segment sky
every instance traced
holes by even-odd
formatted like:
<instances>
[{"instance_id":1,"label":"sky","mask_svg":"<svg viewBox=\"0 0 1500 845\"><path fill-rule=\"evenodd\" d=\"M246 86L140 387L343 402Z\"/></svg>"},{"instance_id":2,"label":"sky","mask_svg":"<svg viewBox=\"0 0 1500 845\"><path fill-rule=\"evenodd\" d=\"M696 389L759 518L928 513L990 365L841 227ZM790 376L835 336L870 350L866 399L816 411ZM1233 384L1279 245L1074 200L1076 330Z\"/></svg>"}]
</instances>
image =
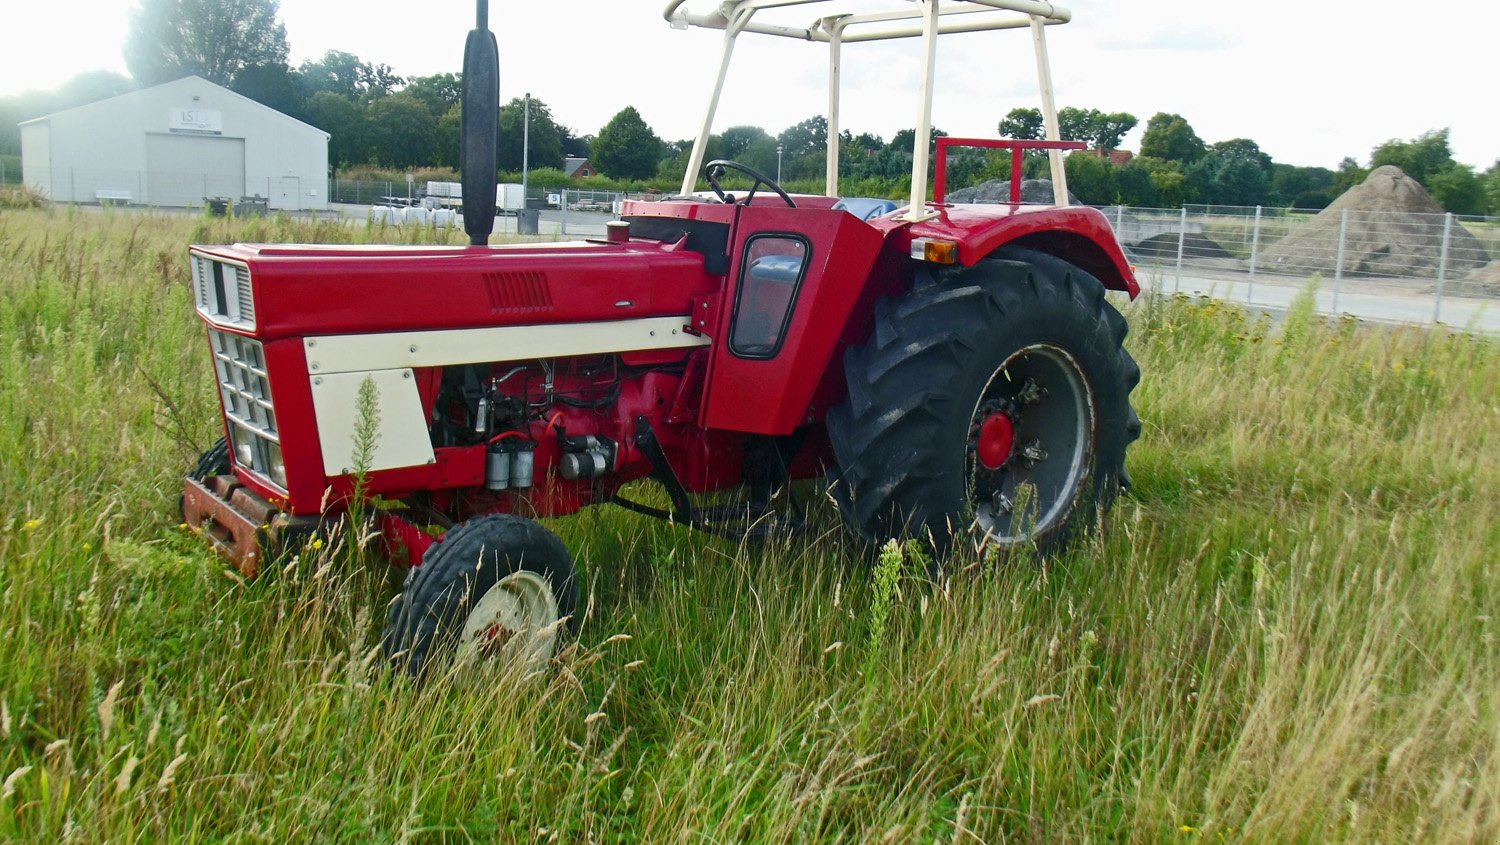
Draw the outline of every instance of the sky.
<instances>
[{"instance_id":1,"label":"sky","mask_svg":"<svg viewBox=\"0 0 1500 845\"><path fill-rule=\"evenodd\" d=\"M1500 71L1495 63L1500 6L1483 0L1453 0L1438 7L1362 0L1327 0L1315 3L1231 3L1209 0L1073 0L1073 23L1047 29L1057 105L1133 113L1141 123L1122 146L1137 150L1145 123L1156 111L1181 113L1207 143L1248 136L1280 163L1334 167L1347 155L1367 164L1371 149L1382 142L1448 126L1455 158L1483 170L1500 158ZM632 104L667 141L693 137L702 118L721 46L721 33L708 30L673 31L660 16L666 0L498 0L491 4L491 25L500 44L502 101L530 91L577 134L594 134L620 108ZM336 48L411 76L459 70L465 34L474 21L472 0L280 0L294 65ZM8 33L0 49L0 96L53 86L84 70L126 71L121 49L134 0L8 0ZM1012 108L1039 105L1035 61L1024 30L950 36L940 44L934 124L952 135L995 137L997 120ZM753 123L773 132L826 110L826 47L787 39L745 35L739 42L714 128ZM844 48L843 127L887 137L916 123L920 43L909 40ZM799 25L838 7L909 7L909 0L843 0L790 11ZM688 9L707 11L718 0L688 0Z\"/></svg>"}]
</instances>

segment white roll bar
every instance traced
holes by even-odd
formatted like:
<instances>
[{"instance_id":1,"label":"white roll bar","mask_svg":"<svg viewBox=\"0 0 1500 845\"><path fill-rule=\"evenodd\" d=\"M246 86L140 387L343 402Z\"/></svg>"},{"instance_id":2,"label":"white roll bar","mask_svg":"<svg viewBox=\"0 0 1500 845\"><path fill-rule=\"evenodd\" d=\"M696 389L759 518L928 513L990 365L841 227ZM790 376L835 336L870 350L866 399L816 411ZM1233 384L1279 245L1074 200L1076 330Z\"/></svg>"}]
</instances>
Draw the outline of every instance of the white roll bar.
<instances>
[{"instance_id":1,"label":"white roll bar","mask_svg":"<svg viewBox=\"0 0 1500 845\"><path fill-rule=\"evenodd\" d=\"M723 52L706 111L688 163L680 193L692 194L703 161L736 39L742 31L829 44L829 105L825 193L832 198L838 195L840 76L841 53L843 44L916 37L923 38L923 77L920 83L917 132L914 142L911 204L906 219L916 221L936 215L926 210L926 199L937 35L1028 28L1032 30L1047 141L1060 140L1043 27L1070 22L1071 12L1044 0L914 0L914 8L872 12L852 11L853 0L724 0L708 12L692 13L685 8L690 0L670 0L662 16L675 28L701 27L725 31ZM804 28L754 21L757 11L794 6L818 6L826 13ZM1066 176L1058 150L1049 151L1056 204L1067 205ZM830 3L838 4L832 14L827 13Z\"/></svg>"}]
</instances>

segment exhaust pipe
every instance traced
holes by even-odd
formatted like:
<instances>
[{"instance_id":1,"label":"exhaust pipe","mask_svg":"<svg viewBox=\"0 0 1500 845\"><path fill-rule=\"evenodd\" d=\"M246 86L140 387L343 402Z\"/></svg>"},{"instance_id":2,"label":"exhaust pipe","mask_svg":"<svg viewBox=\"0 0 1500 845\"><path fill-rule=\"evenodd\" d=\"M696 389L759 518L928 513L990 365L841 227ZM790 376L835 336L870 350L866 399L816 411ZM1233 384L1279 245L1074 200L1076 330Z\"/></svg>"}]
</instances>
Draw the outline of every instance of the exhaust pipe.
<instances>
[{"instance_id":1,"label":"exhaust pipe","mask_svg":"<svg viewBox=\"0 0 1500 845\"><path fill-rule=\"evenodd\" d=\"M498 51L495 38L488 28L488 0L477 0L476 28L468 33L465 49L462 83L461 120L461 176L464 225L472 246L485 246L493 230L496 207L497 142L499 97Z\"/></svg>"}]
</instances>

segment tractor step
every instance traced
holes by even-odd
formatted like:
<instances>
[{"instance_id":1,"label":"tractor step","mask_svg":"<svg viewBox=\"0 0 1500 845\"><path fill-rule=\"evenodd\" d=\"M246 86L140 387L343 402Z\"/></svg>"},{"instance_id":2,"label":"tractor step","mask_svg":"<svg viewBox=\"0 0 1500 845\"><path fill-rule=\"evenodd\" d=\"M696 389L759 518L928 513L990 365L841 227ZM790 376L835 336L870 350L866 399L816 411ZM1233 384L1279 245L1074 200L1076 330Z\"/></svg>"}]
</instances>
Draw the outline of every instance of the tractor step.
<instances>
[{"instance_id":1,"label":"tractor step","mask_svg":"<svg viewBox=\"0 0 1500 845\"><path fill-rule=\"evenodd\" d=\"M215 476L200 482L192 478L185 479L183 493L183 515L188 526L207 539L216 551L246 577L256 576L263 560L273 559L283 551L297 548L299 544L318 529L321 520L316 516L294 516L283 513L257 494L242 485L232 476Z\"/></svg>"}]
</instances>

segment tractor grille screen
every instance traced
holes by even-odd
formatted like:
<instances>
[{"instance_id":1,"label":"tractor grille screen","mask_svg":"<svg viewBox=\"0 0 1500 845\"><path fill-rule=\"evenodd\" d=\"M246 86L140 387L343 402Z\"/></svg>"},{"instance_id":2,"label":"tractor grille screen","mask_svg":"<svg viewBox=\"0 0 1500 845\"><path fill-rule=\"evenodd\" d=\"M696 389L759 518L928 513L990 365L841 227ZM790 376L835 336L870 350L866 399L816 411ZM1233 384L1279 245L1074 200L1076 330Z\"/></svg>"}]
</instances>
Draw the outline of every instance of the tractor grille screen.
<instances>
[{"instance_id":1,"label":"tractor grille screen","mask_svg":"<svg viewBox=\"0 0 1500 845\"><path fill-rule=\"evenodd\" d=\"M283 485L279 439L262 344L256 340L210 328L209 333L221 398L229 430L231 452L236 464Z\"/></svg>"},{"instance_id":2,"label":"tractor grille screen","mask_svg":"<svg viewBox=\"0 0 1500 845\"><path fill-rule=\"evenodd\" d=\"M191 259L195 304L199 313L212 322L250 329L255 328L255 316L250 275L246 267L194 255Z\"/></svg>"}]
</instances>

